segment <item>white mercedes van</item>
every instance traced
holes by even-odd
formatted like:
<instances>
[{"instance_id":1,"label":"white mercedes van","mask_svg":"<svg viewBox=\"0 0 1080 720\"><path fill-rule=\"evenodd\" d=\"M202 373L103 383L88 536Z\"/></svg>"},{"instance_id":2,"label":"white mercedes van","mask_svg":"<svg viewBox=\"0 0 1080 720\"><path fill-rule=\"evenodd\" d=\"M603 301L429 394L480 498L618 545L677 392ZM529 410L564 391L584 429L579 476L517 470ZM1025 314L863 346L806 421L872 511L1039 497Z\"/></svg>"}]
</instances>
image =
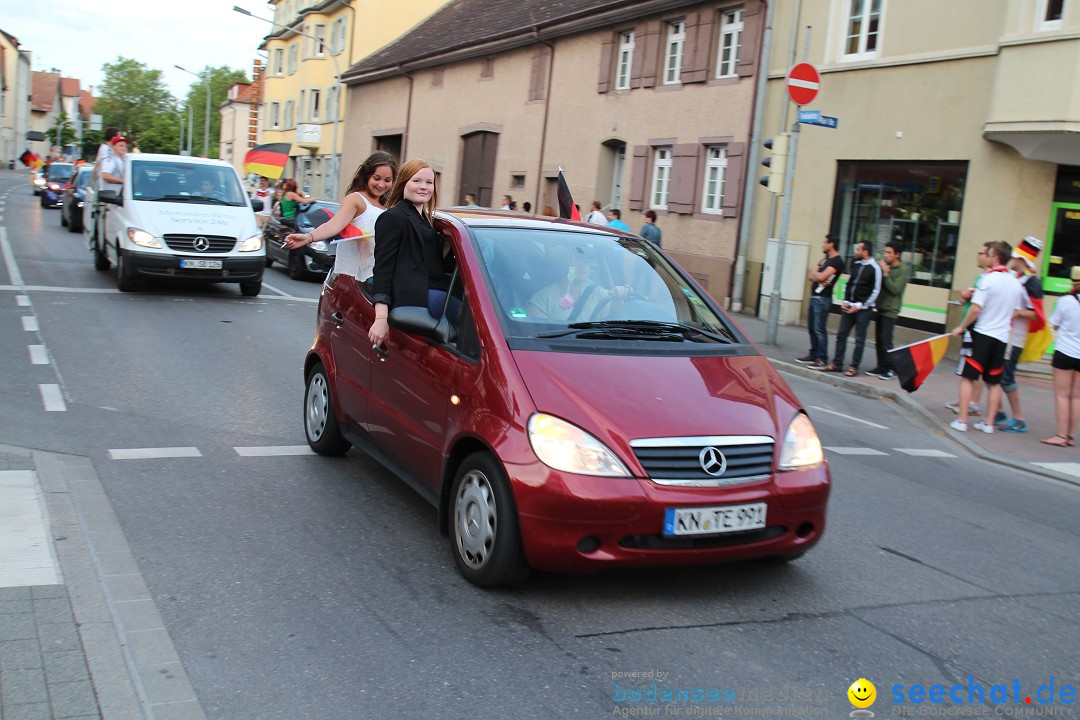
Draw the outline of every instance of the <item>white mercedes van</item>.
<instances>
[{"instance_id":1,"label":"white mercedes van","mask_svg":"<svg viewBox=\"0 0 1080 720\"><path fill-rule=\"evenodd\" d=\"M115 267L117 286L122 291L131 291L139 281L166 279L239 283L243 296L259 295L265 263L265 250L250 201L234 168L226 161L174 155L129 153L125 158L124 183L121 192L88 190L87 214L85 225L96 268L103 271Z\"/></svg>"}]
</instances>

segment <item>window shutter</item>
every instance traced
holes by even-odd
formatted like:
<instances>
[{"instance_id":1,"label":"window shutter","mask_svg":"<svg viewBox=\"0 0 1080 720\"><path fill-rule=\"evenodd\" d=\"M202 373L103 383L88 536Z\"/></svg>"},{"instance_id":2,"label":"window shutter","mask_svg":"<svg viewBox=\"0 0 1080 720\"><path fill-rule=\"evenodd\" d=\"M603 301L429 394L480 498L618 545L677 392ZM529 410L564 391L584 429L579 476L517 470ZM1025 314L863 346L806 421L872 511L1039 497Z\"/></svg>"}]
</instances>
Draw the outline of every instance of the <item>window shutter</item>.
<instances>
[{"instance_id":1,"label":"window shutter","mask_svg":"<svg viewBox=\"0 0 1080 720\"><path fill-rule=\"evenodd\" d=\"M631 170L631 176L629 200L630 210L643 211L648 172L649 146L634 146Z\"/></svg>"},{"instance_id":2,"label":"window shutter","mask_svg":"<svg viewBox=\"0 0 1080 720\"><path fill-rule=\"evenodd\" d=\"M744 181L744 168L746 159L745 150L745 143L728 143L727 148L727 164L725 174L725 184L723 204L723 217L738 217L742 201L742 192L741 188Z\"/></svg>"},{"instance_id":3,"label":"window shutter","mask_svg":"<svg viewBox=\"0 0 1080 720\"><path fill-rule=\"evenodd\" d=\"M715 13L707 10L696 13L691 13L687 18L687 41L684 47L684 61L680 79L682 83L704 82L707 78L712 48L712 39Z\"/></svg>"},{"instance_id":4,"label":"window shutter","mask_svg":"<svg viewBox=\"0 0 1080 720\"><path fill-rule=\"evenodd\" d=\"M656 83L660 58L660 47L662 40L660 21L656 20L645 24L642 40L642 81L641 86L646 88L653 87Z\"/></svg>"},{"instance_id":5,"label":"window shutter","mask_svg":"<svg viewBox=\"0 0 1080 720\"><path fill-rule=\"evenodd\" d=\"M759 59L759 47L762 23L761 7L760 3L753 0L749 0L744 7L743 21L742 42L737 70L738 75L742 77L752 76L756 70Z\"/></svg>"},{"instance_id":6,"label":"window shutter","mask_svg":"<svg viewBox=\"0 0 1080 720\"><path fill-rule=\"evenodd\" d=\"M630 89L642 87L642 76L644 64L645 44L645 27L641 28L635 28L635 45L631 60L630 81Z\"/></svg>"},{"instance_id":7,"label":"window shutter","mask_svg":"<svg viewBox=\"0 0 1080 720\"><path fill-rule=\"evenodd\" d=\"M615 49L615 39L609 35L602 45L599 67L599 78L597 90L598 93L606 93L611 89L614 57Z\"/></svg>"},{"instance_id":8,"label":"window shutter","mask_svg":"<svg viewBox=\"0 0 1080 720\"><path fill-rule=\"evenodd\" d=\"M673 147L671 175L667 205L669 212L689 214L693 212L696 174L698 162L698 156L701 146L694 144L677 144Z\"/></svg>"}]
</instances>

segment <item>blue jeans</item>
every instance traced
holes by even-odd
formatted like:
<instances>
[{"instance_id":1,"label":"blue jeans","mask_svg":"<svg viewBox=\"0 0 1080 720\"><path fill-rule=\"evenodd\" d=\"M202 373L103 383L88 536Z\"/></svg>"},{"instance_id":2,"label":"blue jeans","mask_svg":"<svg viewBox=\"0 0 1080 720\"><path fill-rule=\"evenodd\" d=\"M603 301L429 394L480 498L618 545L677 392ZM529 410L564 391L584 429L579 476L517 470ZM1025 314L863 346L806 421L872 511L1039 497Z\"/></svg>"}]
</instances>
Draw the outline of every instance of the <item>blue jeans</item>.
<instances>
[{"instance_id":1,"label":"blue jeans","mask_svg":"<svg viewBox=\"0 0 1080 720\"><path fill-rule=\"evenodd\" d=\"M808 327L810 338L810 350L809 354L813 360L828 362L828 345L827 322L832 301L831 297L825 297L814 295L810 300L808 315Z\"/></svg>"},{"instance_id":2,"label":"blue jeans","mask_svg":"<svg viewBox=\"0 0 1080 720\"><path fill-rule=\"evenodd\" d=\"M835 354L833 364L842 367L844 363L847 339L853 326L855 330L855 343L851 366L858 369L862 358L869 324L874 314L874 309L863 309L853 313L842 313L836 340Z\"/></svg>"}]
</instances>

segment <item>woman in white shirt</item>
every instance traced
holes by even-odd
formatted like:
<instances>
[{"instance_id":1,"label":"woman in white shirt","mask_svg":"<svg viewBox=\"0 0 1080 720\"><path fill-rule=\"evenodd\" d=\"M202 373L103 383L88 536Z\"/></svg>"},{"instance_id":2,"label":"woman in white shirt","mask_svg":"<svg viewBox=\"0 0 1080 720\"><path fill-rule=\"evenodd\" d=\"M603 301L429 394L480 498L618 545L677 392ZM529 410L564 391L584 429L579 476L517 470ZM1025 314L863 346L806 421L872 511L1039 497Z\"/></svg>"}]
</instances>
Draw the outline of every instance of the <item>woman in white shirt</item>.
<instances>
[{"instance_id":1,"label":"woman in white shirt","mask_svg":"<svg viewBox=\"0 0 1080 720\"><path fill-rule=\"evenodd\" d=\"M374 263L374 234L375 220L384 211L383 198L392 185L397 168L397 162L387 152L374 152L358 168L336 215L329 221L309 233L296 233L286 236L284 243L288 248L295 248L337 236L351 223L358 231L360 235L337 241L335 270L338 274L349 275L362 282L372 278Z\"/></svg>"},{"instance_id":2,"label":"woman in white shirt","mask_svg":"<svg viewBox=\"0 0 1080 720\"><path fill-rule=\"evenodd\" d=\"M1070 294L1060 297L1049 321L1055 332L1055 350L1052 360L1057 435L1041 440L1045 444L1063 447L1075 445L1074 435L1077 424L1080 420L1080 293L1080 266L1074 266L1071 270L1072 290Z\"/></svg>"}]
</instances>

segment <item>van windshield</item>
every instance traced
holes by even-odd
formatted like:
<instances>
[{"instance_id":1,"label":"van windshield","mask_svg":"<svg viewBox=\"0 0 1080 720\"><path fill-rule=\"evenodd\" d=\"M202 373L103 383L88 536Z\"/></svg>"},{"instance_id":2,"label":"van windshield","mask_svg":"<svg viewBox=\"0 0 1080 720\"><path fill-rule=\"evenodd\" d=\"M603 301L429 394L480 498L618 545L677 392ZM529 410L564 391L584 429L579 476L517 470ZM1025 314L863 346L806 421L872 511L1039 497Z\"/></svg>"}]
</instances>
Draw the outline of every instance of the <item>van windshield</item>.
<instances>
[{"instance_id":1,"label":"van windshield","mask_svg":"<svg viewBox=\"0 0 1080 720\"><path fill-rule=\"evenodd\" d=\"M132 161L131 166L132 195L135 200L150 201L161 201L234 206L246 206L247 199L232 168L181 162L157 161Z\"/></svg>"},{"instance_id":2,"label":"van windshield","mask_svg":"<svg viewBox=\"0 0 1080 720\"><path fill-rule=\"evenodd\" d=\"M640 339L724 343L738 342L736 335L710 303L649 241L605 234L517 228L473 227L474 236L507 337L524 338L569 337L580 333L590 338L604 333L623 339Z\"/></svg>"}]
</instances>

